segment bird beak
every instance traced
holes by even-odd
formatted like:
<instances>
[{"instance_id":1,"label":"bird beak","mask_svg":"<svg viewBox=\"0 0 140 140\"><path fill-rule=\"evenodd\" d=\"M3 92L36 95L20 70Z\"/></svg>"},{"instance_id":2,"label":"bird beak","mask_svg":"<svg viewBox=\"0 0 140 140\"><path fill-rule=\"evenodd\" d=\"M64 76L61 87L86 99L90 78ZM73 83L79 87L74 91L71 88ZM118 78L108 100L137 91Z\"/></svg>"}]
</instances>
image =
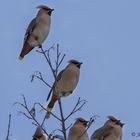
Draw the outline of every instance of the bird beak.
<instances>
[{"instance_id":1,"label":"bird beak","mask_svg":"<svg viewBox=\"0 0 140 140\"><path fill-rule=\"evenodd\" d=\"M117 119L116 124L120 124L121 123L119 119L118 121Z\"/></svg>"},{"instance_id":2,"label":"bird beak","mask_svg":"<svg viewBox=\"0 0 140 140\"><path fill-rule=\"evenodd\" d=\"M87 126L89 122L90 121L85 121L84 125Z\"/></svg>"},{"instance_id":3,"label":"bird beak","mask_svg":"<svg viewBox=\"0 0 140 140\"><path fill-rule=\"evenodd\" d=\"M55 10L54 9L50 9L51 12Z\"/></svg>"},{"instance_id":4,"label":"bird beak","mask_svg":"<svg viewBox=\"0 0 140 140\"><path fill-rule=\"evenodd\" d=\"M115 123L121 126L122 128L125 124L123 122L122 124L120 120L119 120Z\"/></svg>"},{"instance_id":5,"label":"bird beak","mask_svg":"<svg viewBox=\"0 0 140 140\"><path fill-rule=\"evenodd\" d=\"M120 123L120 125L122 128L125 124L126 123Z\"/></svg>"},{"instance_id":6,"label":"bird beak","mask_svg":"<svg viewBox=\"0 0 140 140\"><path fill-rule=\"evenodd\" d=\"M117 123L121 123L120 119L119 121L118 119Z\"/></svg>"},{"instance_id":7,"label":"bird beak","mask_svg":"<svg viewBox=\"0 0 140 140\"><path fill-rule=\"evenodd\" d=\"M76 65L80 68L83 63L81 62L80 62Z\"/></svg>"},{"instance_id":8,"label":"bird beak","mask_svg":"<svg viewBox=\"0 0 140 140\"><path fill-rule=\"evenodd\" d=\"M79 65L82 65L83 63L84 62L80 62Z\"/></svg>"}]
</instances>

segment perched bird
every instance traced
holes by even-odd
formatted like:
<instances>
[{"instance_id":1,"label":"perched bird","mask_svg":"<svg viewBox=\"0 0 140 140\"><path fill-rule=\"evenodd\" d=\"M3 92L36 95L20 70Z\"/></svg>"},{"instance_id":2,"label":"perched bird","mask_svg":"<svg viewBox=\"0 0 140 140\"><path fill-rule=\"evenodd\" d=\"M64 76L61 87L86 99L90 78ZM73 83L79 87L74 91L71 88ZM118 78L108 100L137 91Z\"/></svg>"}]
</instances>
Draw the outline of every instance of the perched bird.
<instances>
[{"instance_id":1,"label":"perched bird","mask_svg":"<svg viewBox=\"0 0 140 140\"><path fill-rule=\"evenodd\" d=\"M109 120L107 120L103 126L95 131L92 135L90 139L91 140L121 140L122 136L122 128L124 124L119 121L121 120L117 120L115 117L111 116L108 116Z\"/></svg>"},{"instance_id":2,"label":"perched bird","mask_svg":"<svg viewBox=\"0 0 140 140\"><path fill-rule=\"evenodd\" d=\"M46 117L48 118L49 117L55 103L60 97L67 96L71 94L72 94L73 91L76 87L78 83L79 79L80 71L80 67L82 63L83 62L80 62L76 60L70 60L69 63L64 70L61 71L58 75L48 96L47 100L48 100L52 92L52 96L50 101L48 105L46 111L47 109L47 111Z\"/></svg>"},{"instance_id":3,"label":"perched bird","mask_svg":"<svg viewBox=\"0 0 140 140\"><path fill-rule=\"evenodd\" d=\"M38 5L39 10L36 17L31 21L27 29L24 37L24 41L22 50L19 57L19 60L22 60L26 54L28 54L33 48L38 46L41 47L42 47L42 44L47 37L49 33L51 21L51 14L54 9L49 8L49 7L44 5L40 5L39 7Z\"/></svg>"},{"instance_id":4,"label":"perched bird","mask_svg":"<svg viewBox=\"0 0 140 140\"><path fill-rule=\"evenodd\" d=\"M72 127L70 128L68 136L68 140L89 140L88 134L86 130L87 125L89 121L84 120L86 119L81 118L77 118L76 121Z\"/></svg>"},{"instance_id":5,"label":"perched bird","mask_svg":"<svg viewBox=\"0 0 140 140\"><path fill-rule=\"evenodd\" d=\"M33 139L31 140L49 140L49 137L43 132L42 128L38 126L33 136Z\"/></svg>"}]
</instances>

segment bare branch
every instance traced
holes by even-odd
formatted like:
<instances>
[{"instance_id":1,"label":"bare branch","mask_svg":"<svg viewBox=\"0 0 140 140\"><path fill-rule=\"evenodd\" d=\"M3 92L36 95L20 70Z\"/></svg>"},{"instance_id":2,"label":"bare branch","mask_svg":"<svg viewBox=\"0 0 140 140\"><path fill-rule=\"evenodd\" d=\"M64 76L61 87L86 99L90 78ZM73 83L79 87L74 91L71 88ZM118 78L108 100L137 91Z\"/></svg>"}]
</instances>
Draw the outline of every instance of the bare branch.
<instances>
[{"instance_id":1,"label":"bare branch","mask_svg":"<svg viewBox=\"0 0 140 140\"><path fill-rule=\"evenodd\" d=\"M81 100L81 98L79 97L77 102L73 109L70 113L65 119L65 121L72 115L78 111L81 111L82 107L86 104L87 101L85 100Z\"/></svg>"},{"instance_id":2,"label":"bare branch","mask_svg":"<svg viewBox=\"0 0 140 140\"><path fill-rule=\"evenodd\" d=\"M54 69L51 62L50 55L50 50L53 48L54 50L54 47L51 47L47 50L44 50L41 46L40 50L41 48L40 54L41 52L44 56L51 70L55 80L55 76L56 77L54 73ZM38 50L37 52L39 52Z\"/></svg>"},{"instance_id":3,"label":"bare branch","mask_svg":"<svg viewBox=\"0 0 140 140\"><path fill-rule=\"evenodd\" d=\"M25 112L19 111L20 114L22 114L29 119L35 122L31 122L33 123L37 126L41 127L45 134L49 137L49 135L43 127L39 122L38 120L37 122L37 120L33 114L32 113L30 109L28 108L25 96L23 95L22 94L23 100L24 103L16 102L14 105L18 104L22 106L27 112L27 115ZM34 105L35 107L35 104Z\"/></svg>"},{"instance_id":4,"label":"bare branch","mask_svg":"<svg viewBox=\"0 0 140 140\"><path fill-rule=\"evenodd\" d=\"M56 72L63 61L66 55L64 53L61 58L60 58L61 54L59 50L59 44L57 44L57 61L56 61ZM60 59L60 60L59 60Z\"/></svg>"},{"instance_id":5,"label":"bare branch","mask_svg":"<svg viewBox=\"0 0 140 140\"><path fill-rule=\"evenodd\" d=\"M49 85L51 84L49 84L44 80L42 75L41 72L37 71L35 71L33 75L31 77L31 82L33 82L34 78L36 78L40 80L47 86L50 88L53 88Z\"/></svg>"},{"instance_id":6,"label":"bare branch","mask_svg":"<svg viewBox=\"0 0 140 140\"><path fill-rule=\"evenodd\" d=\"M11 123L11 114L9 114L9 118L8 127L7 133L6 140L9 140L10 131Z\"/></svg>"},{"instance_id":7,"label":"bare branch","mask_svg":"<svg viewBox=\"0 0 140 140\"><path fill-rule=\"evenodd\" d=\"M32 120L32 117L28 116L25 112L19 111L18 110L18 115L22 115L21 114L28 118L28 119Z\"/></svg>"},{"instance_id":8,"label":"bare branch","mask_svg":"<svg viewBox=\"0 0 140 140\"><path fill-rule=\"evenodd\" d=\"M97 115L95 115L91 117L87 126L86 132L88 130L93 123L95 123L95 119L96 121L97 117L100 117Z\"/></svg>"},{"instance_id":9,"label":"bare branch","mask_svg":"<svg viewBox=\"0 0 140 140\"><path fill-rule=\"evenodd\" d=\"M61 121L61 119L55 115L55 114L51 112L51 115L58 120ZM34 103L37 104L45 111L47 111L45 107L39 103ZM46 116L45 117L46 119Z\"/></svg>"},{"instance_id":10,"label":"bare branch","mask_svg":"<svg viewBox=\"0 0 140 140\"><path fill-rule=\"evenodd\" d=\"M66 140L66 132L65 121L64 117L63 112L61 101L61 98L58 99L58 100L60 112L62 124L62 131L64 136L64 140Z\"/></svg>"},{"instance_id":11,"label":"bare branch","mask_svg":"<svg viewBox=\"0 0 140 140\"><path fill-rule=\"evenodd\" d=\"M72 122L66 129L67 130L72 126Z\"/></svg>"},{"instance_id":12,"label":"bare branch","mask_svg":"<svg viewBox=\"0 0 140 140\"><path fill-rule=\"evenodd\" d=\"M66 55L64 54L61 59L60 62L59 62L57 67L59 67L64 59Z\"/></svg>"}]
</instances>

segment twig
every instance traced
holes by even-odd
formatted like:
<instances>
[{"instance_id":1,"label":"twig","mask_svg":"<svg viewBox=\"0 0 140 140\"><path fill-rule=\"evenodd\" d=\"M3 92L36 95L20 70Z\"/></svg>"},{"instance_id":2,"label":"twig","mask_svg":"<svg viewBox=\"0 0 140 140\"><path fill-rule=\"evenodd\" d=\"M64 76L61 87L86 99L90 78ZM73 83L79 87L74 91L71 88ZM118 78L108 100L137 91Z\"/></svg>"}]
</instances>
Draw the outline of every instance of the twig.
<instances>
[{"instance_id":1,"label":"twig","mask_svg":"<svg viewBox=\"0 0 140 140\"><path fill-rule=\"evenodd\" d=\"M65 119L65 121L72 115L78 111L80 111L82 107L86 104L86 101L85 100L81 100L81 98L79 97L77 102L73 109L70 113Z\"/></svg>"},{"instance_id":2,"label":"twig","mask_svg":"<svg viewBox=\"0 0 140 140\"><path fill-rule=\"evenodd\" d=\"M51 115L58 120L61 121L61 119L55 115L55 114L51 112ZM34 103L37 104L44 110L47 111L46 108L42 107L44 106L39 103ZM46 118L46 117L45 116L45 118Z\"/></svg>"},{"instance_id":3,"label":"twig","mask_svg":"<svg viewBox=\"0 0 140 140\"><path fill-rule=\"evenodd\" d=\"M35 77L40 80L47 86L50 88L53 88L49 85L51 84L49 84L44 80L42 75L41 72L37 71L35 71L33 75L31 77L31 81L32 83Z\"/></svg>"},{"instance_id":4,"label":"twig","mask_svg":"<svg viewBox=\"0 0 140 140\"><path fill-rule=\"evenodd\" d=\"M63 56L61 57L61 59L60 59L61 53L59 52L59 44L57 44L57 61L56 61L56 70L58 70L59 66L61 65L62 62L62 63L65 57L67 55L63 54ZM60 59L60 60L59 59ZM57 74L57 73L56 73Z\"/></svg>"},{"instance_id":5,"label":"twig","mask_svg":"<svg viewBox=\"0 0 140 140\"><path fill-rule=\"evenodd\" d=\"M67 130L72 126L72 122L66 129Z\"/></svg>"},{"instance_id":6,"label":"twig","mask_svg":"<svg viewBox=\"0 0 140 140\"><path fill-rule=\"evenodd\" d=\"M57 52L56 56L57 56L56 62L55 75L57 75L59 66L60 66L64 59L66 55L64 53L61 57L61 52L59 50L59 44L57 44L57 51L55 52Z\"/></svg>"},{"instance_id":7,"label":"twig","mask_svg":"<svg viewBox=\"0 0 140 140\"><path fill-rule=\"evenodd\" d=\"M54 70L54 69L51 62L50 55L49 56L50 51L52 48L52 47L46 51L44 51L44 49L42 47L40 48L41 50L40 54L41 52L44 56L47 62L48 63L54 77L55 77ZM47 51L47 55L46 53Z\"/></svg>"},{"instance_id":8,"label":"twig","mask_svg":"<svg viewBox=\"0 0 140 140\"><path fill-rule=\"evenodd\" d=\"M11 114L9 114L9 118L8 127L7 133L6 140L9 140L10 131L11 123Z\"/></svg>"},{"instance_id":9,"label":"twig","mask_svg":"<svg viewBox=\"0 0 140 140\"><path fill-rule=\"evenodd\" d=\"M63 112L61 101L61 98L58 99L58 100L60 112L62 124L62 131L64 136L64 140L66 140L66 132L65 121L64 117Z\"/></svg>"},{"instance_id":10,"label":"twig","mask_svg":"<svg viewBox=\"0 0 140 140\"><path fill-rule=\"evenodd\" d=\"M23 97L23 102L24 102L24 104L19 102L14 103L15 106L17 104L21 105L27 111L28 115L25 113L21 111L19 113L23 114L23 115L29 119L33 120L35 122L34 124L36 123L36 126L38 126L41 127L44 132L49 137L49 134L46 132L46 130L43 128L43 126L38 122L34 116L32 115L32 113L30 112L30 110L27 105L26 99L24 95L21 96ZM30 115L28 116L28 115Z\"/></svg>"},{"instance_id":11,"label":"twig","mask_svg":"<svg viewBox=\"0 0 140 140\"><path fill-rule=\"evenodd\" d=\"M29 116L24 112L20 111L18 111L18 114L21 114L28 118L28 119L32 120L33 118Z\"/></svg>"}]
</instances>

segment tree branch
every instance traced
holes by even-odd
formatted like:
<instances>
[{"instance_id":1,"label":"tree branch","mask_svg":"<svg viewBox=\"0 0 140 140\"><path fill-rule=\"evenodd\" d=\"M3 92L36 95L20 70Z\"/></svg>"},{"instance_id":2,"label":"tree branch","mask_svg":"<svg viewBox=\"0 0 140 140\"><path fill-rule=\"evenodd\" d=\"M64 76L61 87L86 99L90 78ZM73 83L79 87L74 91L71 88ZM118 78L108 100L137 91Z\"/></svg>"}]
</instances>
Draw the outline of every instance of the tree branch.
<instances>
[{"instance_id":1,"label":"tree branch","mask_svg":"<svg viewBox=\"0 0 140 140\"><path fill-rule=\"evenodd\" d=\"M81 111L81 108L85 105L87 101L85 100L81 100L81 98L79 97L77 102L73 109L70 113L65 119L65 121L72 115L78 111Z\"/></svg>"},{"instance_id":2,"label":"tree branch","mask_svg":"<svg viewBox=\"0 0 140 140\"><path fill-rule=\"evenodd\" d=\"M40 50L41 48L41 51L36 51L43 54L47 62L48 63L54 77L57 76L53 73L55 73L54 70L54 69L51 62L50 55L50 50L55 48L54 47L53 45L52 48L51 46L48 50L44 50L41 46Z\"/></svg>"},{"instance_id":3,"label":"tree branch","mask_svg":"<svg viewBox=\"0 0 140 140\"><path fill-rule=\"evenodd\" d=\"M27 111L28 115L25 113L21 111L18 112L22 114L29 119L33 120L34 122L31 122L37 126L41 127L44 132L49 137L49 134L46 132L46 130L43 128L43 126L39 123L39 121L38 122L34 115L32 114L31 110L28 107L27 105L26 99L24 95L21 96L23 97L23 101L24 103L16 102L16 103L14 103L14 105L17 105L17 104L21 105ZM34 123L35 122L35 123Z\"/></svg>"},{"instance_id":4,"label":"tree branch","mask_svg":"<svg viewBox=\"0 0 140 140\"><path fill-rule=\"evenodd\" d=\"M63 111L61 102L61 98L58 99L58 100L60 112L62 124L62 132L64 136L64 140L66 140L66 132L65 121L63 113Z\"/></svg>"},{"instance_id":5,"label":"tree branch","mask_svg":"<svg viewBox=\"0 0 140 140\"><path fill-rule=\"evenodd\" d=\"M51 112L51 115L58 120L61 121L61 119L55 115L55 114ZM34 103L37 104L44 110L47 111L46 108L42 107L44 106L39 103ZM46 118L46 117L45 116L45 118Z\"/></svg>"},{"instance_id":6,"label":"tree branch","mask_svg":"<svg viewBox=\"0 0 140 140\"><path fill-rule=\"evenodd\" d=\"M33 75L31 77L31 82L35 81L34 80L34 78L36 78L40 80L47 86L50 88L51 88L53 87L49 85L51 84L49 84L44 80L42 75L41 72L37 71L35 71Z\"/></svg>"},{"instance_id":7,"label":"tree branch","mask_svg":"<svg viewBox=\"0 0 140 140\"><path fill-rule=\"evenodd\" d=\"M10 131L11 123L11 114L9 114L9 118L8 127L7 133L6 140L9 140Z\"/></svg>"}]
</instances>

